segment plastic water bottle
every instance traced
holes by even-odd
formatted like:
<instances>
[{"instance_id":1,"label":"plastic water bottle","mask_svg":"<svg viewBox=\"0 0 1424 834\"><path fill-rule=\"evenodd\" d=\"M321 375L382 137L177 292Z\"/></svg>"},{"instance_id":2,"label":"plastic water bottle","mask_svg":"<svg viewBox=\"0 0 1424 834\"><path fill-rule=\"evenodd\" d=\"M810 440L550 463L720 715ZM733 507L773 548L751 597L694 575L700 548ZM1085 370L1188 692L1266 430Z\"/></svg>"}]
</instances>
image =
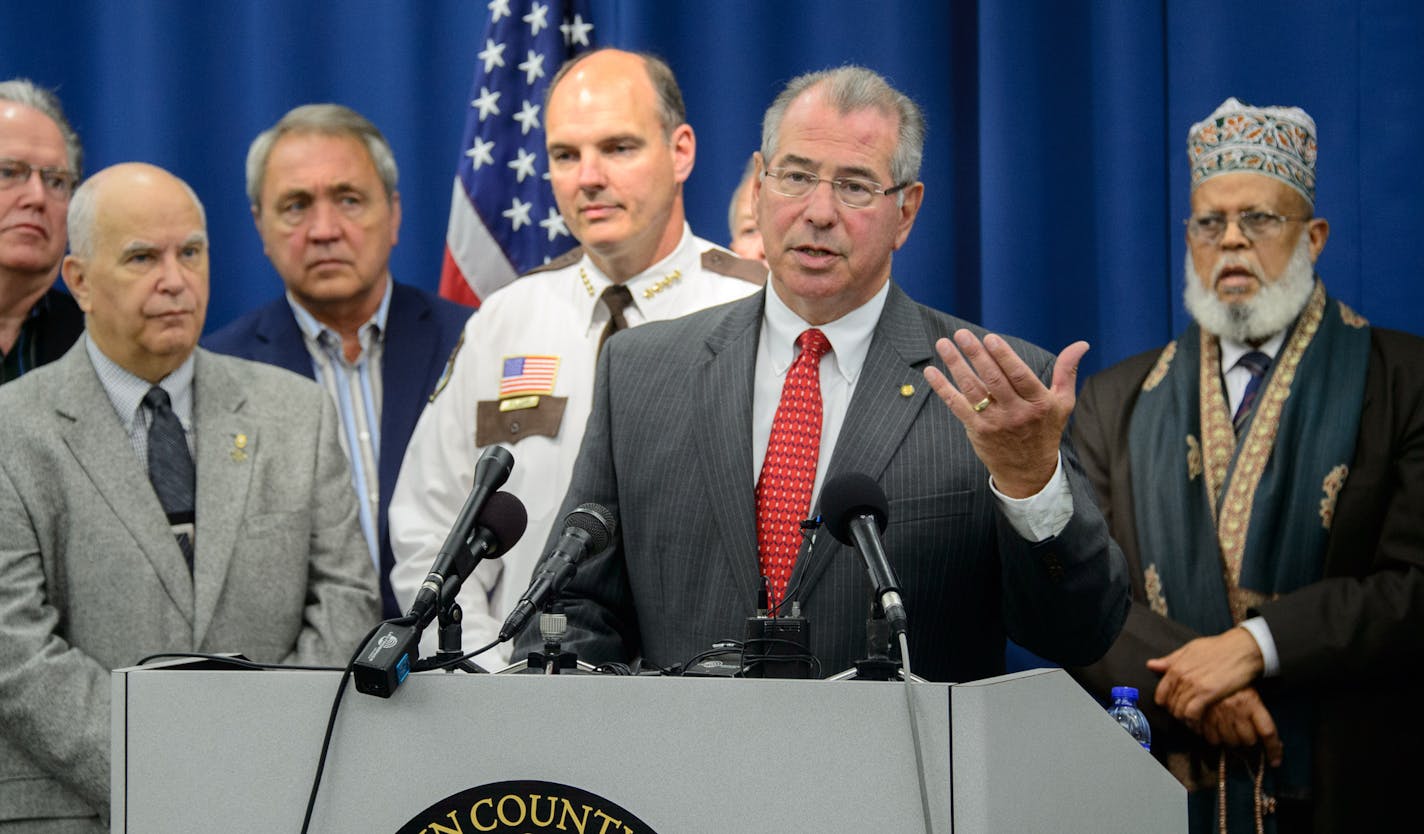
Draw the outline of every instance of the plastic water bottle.
<instances>
[{"instance_id":1,"label":"plastic water bottle","mask_svg":"<svg viewBox=\"0 0 1424 834\"><path fill-rule=\"evenodd\" d=\"M1107 712L1145 749L1151 750L1151 729L1146 717L1138 706L1138 691L1135 687L1117 686L1111 690L1113 701Z\"/></svg>"}]
</instances>

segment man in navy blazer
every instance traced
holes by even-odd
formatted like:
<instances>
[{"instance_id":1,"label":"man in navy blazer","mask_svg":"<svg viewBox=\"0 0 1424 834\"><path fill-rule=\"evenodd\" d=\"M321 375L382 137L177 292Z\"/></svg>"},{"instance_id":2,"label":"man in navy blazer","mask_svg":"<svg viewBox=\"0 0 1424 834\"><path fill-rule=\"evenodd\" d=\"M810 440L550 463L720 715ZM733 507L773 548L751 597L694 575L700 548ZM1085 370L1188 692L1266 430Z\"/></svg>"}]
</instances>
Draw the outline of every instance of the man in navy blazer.
<instances>
[{"instance_id":1,"label":"man in navy blazer","mask_svg":"<svg viewBox=\"0 0 1424 834\"><path fill-rule=\"evenodd\" d=\"M347 453L360 506L361 525L380 577L384 615L399 615L387 578L393 561L387 534L387 506L410 435L471 310L418 289L395 283L389 272L389 253L397 241L400 219L397 167L389 143L374 125L351 109L336 104L314 104L295 108L251 143L246 166L247 190L254 220L266 253L287 287L286 295L236 320L203 340L208 349L283 367L321 382L337 405L342 424L342 446Z\"/></svg>"}]
</instances>

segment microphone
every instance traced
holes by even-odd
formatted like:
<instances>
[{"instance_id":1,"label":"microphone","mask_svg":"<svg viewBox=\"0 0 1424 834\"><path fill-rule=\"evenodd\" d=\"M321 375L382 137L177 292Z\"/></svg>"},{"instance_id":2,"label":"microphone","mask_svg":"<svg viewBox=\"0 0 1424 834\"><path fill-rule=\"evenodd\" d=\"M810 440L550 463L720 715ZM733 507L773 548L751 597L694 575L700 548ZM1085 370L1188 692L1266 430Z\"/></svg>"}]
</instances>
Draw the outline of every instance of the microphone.
<instances>
[{"instance_id":1,"label":"microphone","mask_svg":"<svg viewBox=\"0 0 1424 834\"><path fill-rule=\"evenodd\" d=\"M435 616L438 602L453 599L460 586L481 560L497 558L514 546L522 537L527 525L527 511L521 501L510 493L499 491L490 496L478 518L478 525L474 534L447 560L441 552L419 591L406 617L414 619L416 632L423 630Z\"/></svg>"},{"instance_id":2,"label":"microphone","mask_svg":"<svg viewBox=\"0 0 1424 834\"><path fill-rule=\"evenodd\" d=\"M823 518L831 534L842 543L856 547L864 561L878 600L895 635L904 635L907 629L907 618L899 587L886 555L880 535L886 527L888 516L888 504L883 489L870 477L861 473L842 473L823 486L820 502Z\"/></svg>"},{"instance_id":3,"label":"microphone","mask_svg":"<svg viewBox=\"0 0 1424 834\"><path fill-rule=\"evenodd\" d=\"M597 503L585 503L576 508L564 520L565 527L553 550L542 559L531 584L502 625L499 635L500 642L507 641L523 629L537 610L541 609L548 600L557 596L571 579L580 561L589 554L603 551L612 540L617 524L610 511Z\"/></svg>"},{"instance_id":4,"label":"microphone","mask_svg":"<svg viewBox=\"0 0 1424 834\"><path fill-rule=\"evenodd\" d=\"M421 597L428 589L432 592L422 608L428 611L440 594L441 586L462 554L467 553L483 508L490 497L509 477L513 464L513 455L502 446L490 446L482 453L475 466L472 489L438 553L416 599L416 605L422 605ZM429 623L429 615L426 615L421 627ZM524 523L519 525L521 536ZM505 547L513 544L513 539Z\"/></svg>"},{"instance_id":5,"label":"microphone","mask_svg":"<svg viewBox=\"0 0 1424 834\"><path fill-rule=\"evenodd\" d=\"M418 655L419 636L437 612L437 603L452 599L459 586L483 558L496 558L519 541L527 526L527 514L522 502L509 493L496 492L487 499L484 511L480 514L478 530L463 546L444 573L432 572L420 589L409 613L404 618L383 622L362 648L353 665L353 675L357 691L388 699L409 674Z\"/></svg>"}]
</instances>

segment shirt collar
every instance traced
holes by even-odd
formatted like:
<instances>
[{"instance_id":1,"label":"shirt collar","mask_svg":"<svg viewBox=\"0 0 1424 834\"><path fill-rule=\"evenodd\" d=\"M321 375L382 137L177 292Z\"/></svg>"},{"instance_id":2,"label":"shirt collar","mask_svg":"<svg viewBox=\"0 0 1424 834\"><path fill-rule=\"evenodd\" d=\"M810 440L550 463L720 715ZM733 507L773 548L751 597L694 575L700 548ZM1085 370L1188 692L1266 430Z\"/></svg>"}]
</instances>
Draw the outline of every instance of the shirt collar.
<instances>
[{"instance_id":1,"label":"shirt collar","mask_svg":"<svg viewBox=\"0 0 1424 834\"><path fill-rule=\"evenodd\" d=\"M325 340L335 345L341 346L341 335L320 322L288 291L286 298L301 331L307 339L318 344L323 344L323 334L329 334ZM386 323L393 290L393 280L388 278L381 302L372 317L358 329L358 335L364 351L369 343L380 340L386 329Z\"/></svg>"},{"instance_id":2,"label":"shirt collar","mask_svg":"<svg viewBox=\"0 0 1424 834\"><path fill-rule=\"evenodd\" d=\"M1264 353L1274 360L1283 345L1287 332L1283 330L1274 335L1259 347L1253 347L1247 344L1219 336L1219 341L1221 356L1221 368L1223 372L1227 371L1235 367L1240 358L1248 352L1257 351Z\"/></svg>"},{"instance_id":3,"label":"shirt collar","mask_svg":"<svg viewBox=\"0 0 1424 834\"><path fill-rule=\"evenodd\" d=\"M851 384L855 383L863 366L874 331L888 297L889 283L888 279L877 293L867 302L838 319L817 327L827 338L831 345L834 368ZM784 373L794 359L796 338L806 329L812 327L788 307L780 298L769 281L766 291L766 299L760 349L767 351L774 370L779 375Z\"/></svg>"},{"instance_id":4,"label":"shirt collar","mask_svg":"<svg viewBox=\"0 0 1424 834\"><path fill-rule=\"evenodd\" d=\"M624 282L633 297L633 307L641 313L646 311L649 318L657 318L655 312L700 270L701 256L697 240L692 233L689 224L684 222L679 242L670 254ZM595 309L602 292L615 282L596 266L586 250L577 268L581 271L581 288L575 291L586 300L587 320L592 324Z\"/></svg>"},{"instance_id":5,"label":"shirt collar","mask_svg":"<svg viewBox=\"0 0 1424 834\"><path fill-rule=\"evenodd\" d=\"M127 433L131 432L144 397L153 385L124 368L104 354L86 332L85 347L96 372ZM181 365L157 383L169 396L173 410L185 430L192 431L193 389L195 358L191 352Z\"/></svg>"}]
</instances>

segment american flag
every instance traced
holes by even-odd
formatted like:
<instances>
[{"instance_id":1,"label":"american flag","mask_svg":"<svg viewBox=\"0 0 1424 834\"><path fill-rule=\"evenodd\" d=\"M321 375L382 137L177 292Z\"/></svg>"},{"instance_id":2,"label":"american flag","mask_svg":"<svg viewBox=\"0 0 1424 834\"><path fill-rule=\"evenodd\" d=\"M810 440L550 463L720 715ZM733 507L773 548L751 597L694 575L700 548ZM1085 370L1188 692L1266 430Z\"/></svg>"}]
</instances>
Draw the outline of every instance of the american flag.
<instances>
[{"instance_id":1,"label":"american flag","mask_svg":"<svg viewBox=\"0 0 1424 834\"><path fill-rule=\"evenodd\" d=\"M528 356L505 357L499 391L500 399L517 395L544 395L553 393L560 357L532 355Z\"/></svg>"},{"instance_id":2,"label":"american flag","mask_svg":"<svg viewBox=\"0 0 1424 834\"><path fill-rule=\"evenodd\" d=\"M548 83L564 61L594 44L587 0L492 0L488 4L490 16L480 45L460 157L454 182L440 286L441 296L473 306L516 276L568 250L574 245L548 186L542 109Z\"/></svg>"}]
</instances>

